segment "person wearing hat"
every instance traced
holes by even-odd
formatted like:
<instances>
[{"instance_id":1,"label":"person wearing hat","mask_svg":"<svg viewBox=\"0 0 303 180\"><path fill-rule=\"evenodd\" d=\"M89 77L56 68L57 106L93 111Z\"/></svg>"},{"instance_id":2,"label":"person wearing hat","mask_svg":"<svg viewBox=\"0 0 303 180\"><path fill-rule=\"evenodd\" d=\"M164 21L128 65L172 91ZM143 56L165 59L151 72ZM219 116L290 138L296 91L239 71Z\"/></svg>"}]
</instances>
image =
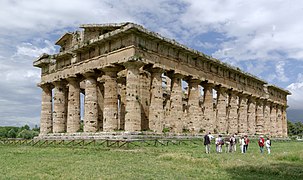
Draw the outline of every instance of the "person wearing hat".
<instances>
[{"instance_id":1,"label":"person wearing hat","mask_svg":"<svg viewBox=\"0 0 303 180\"><path fill-rule=\"evenodd\" d=\"M259 137L258 143L260 148L260 152L263 153L264 145L265 140L264 139L262 135Z\"/></svg>"}]
</instances>

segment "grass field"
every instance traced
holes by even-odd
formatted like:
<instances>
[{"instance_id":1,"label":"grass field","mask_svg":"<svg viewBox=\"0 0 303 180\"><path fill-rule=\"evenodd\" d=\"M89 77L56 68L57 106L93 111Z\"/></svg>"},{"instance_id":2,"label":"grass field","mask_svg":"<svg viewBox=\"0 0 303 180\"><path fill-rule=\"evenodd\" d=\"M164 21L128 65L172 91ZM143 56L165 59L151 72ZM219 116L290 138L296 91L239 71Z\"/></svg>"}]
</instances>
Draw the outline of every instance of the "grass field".
<instances>
[{"instance_id":1,"label":"grass field","mask_svg":"<svg viewBox=\"0 0 303 180\"><path fill-rule=\"evenodd\" d=\"M226 153L218 154L214 153L214 144L212 147L212 154L204 154L204 147L201 142L200 144L177 145L150 147L110 148L99 146L71 147L56 146L50 147L36 147L21 145L0 145L0 179L242 179L285 179L289 180L296 179L303 179L303 142L273 142L272 154L260 154L256 142L251 142L247 154L235 153Z\"/></svg>"}]
</instances>

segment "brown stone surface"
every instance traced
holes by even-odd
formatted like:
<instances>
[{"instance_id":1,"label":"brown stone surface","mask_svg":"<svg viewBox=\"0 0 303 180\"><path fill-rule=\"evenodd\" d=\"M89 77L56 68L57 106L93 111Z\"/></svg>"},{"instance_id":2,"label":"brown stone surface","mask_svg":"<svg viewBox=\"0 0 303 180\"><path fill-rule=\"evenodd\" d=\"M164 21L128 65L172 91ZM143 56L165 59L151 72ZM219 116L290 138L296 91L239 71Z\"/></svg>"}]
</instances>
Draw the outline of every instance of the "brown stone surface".
<instances>
[{"instance_id":1,"label":"brown stone surface","mask_svg":"<svg viewBox=\"0 0 303 180\"><path fill-rule=\"evenodd\" d=\"M149 110L149 117L148 115L149 123L149 129L153 131L154 132L162 132L164 121L163 123L164 118L163 99L163 98L162 77L161 77L163 70L158 68L154 68L156 69L152 69L151 80L152 80L151 87L151 94Z\"/></svg>"},{"instance_id":2,"label":"brown stone surface","mask_svg":"<svg viewBox=\"0 0 303 180\"><path fill-rule=\"evenodd\" d=\"M265 134L264 133L264 104L263 100L259 99L258 99L256 103L256 134L261 135Z\"/></svg>"},{"instance_id":3,"label":"brown stone surface","mask_svg":"<svg viewBox=\"0 0 303 180\"><path fill-rule=\"evenodd\" d=\"M40 132L40 134L44 134L51 133L53 129L52 114L52 87L50 84L46 84L39 87L43 88L42 89L42 98L41 113Z\"/></svg>"},{"instance_id":4,"label":"brown stone surface","mask_svg":"<svg viewBox=\"0 0 303 180\"><path fill-rule=\"evenodd\" d=\"M215 119L213 107L213 102L214 104L213 97L213 84L205 83L202 85L204 89L204 97L203 101L204 113L204 119L202 122L202 128L206 131L204 132L209 132L214 133L214 128Z\"/></svg>"},{"instance_id":5,"label":"brown stone surface","mask_svg":"<svg viewBox=\"0 0 303 180\"><path fill-rule=\"evenodd\" d=\"M189 80L189 86L188 84L189 89L188 102L188 106L189 122L188 127L189 125L189 131L195 133L199 133L201 129L202 116L202 112L201 108L199 104L200 96L199 85L201 81L198 79L193 79Z\"/></svg>"},{"instance_id":6,"label":"brown stone surface","mask_svg":"<svg viewBox=\"0 0 303 180\"><path fill-rule=\"evenodd\" d=\"M217 104L216 121L216 125L218 133L222 134L226 134L227 130L227 102L228 102L226 89L221 87L220 87L218 88L217 89Z\"/></svg>"},{"instance_id":7,"label":"brown stone surface","mask_svg":"<svg viewBox=\"0 0 303 180\"><path fill-rule=\"evenodd\" d=\"M97 96L97 84L96 77L95 77L90 73L84 75L86 76L85 83L85 90L84 111L84 132L97 132L98 128L98 115Z\"/></svg>"},{"instance_id":8,"label":"brown stone surface","mask_svg":"<svg viewBox=\"0 0 303 180\"><path fill-rule=\"evenodd\" d=\"M140 72L139 68L143 66L143 62L130 62L124 64L127 70L126 83L126 93L125 122L125 131L131 131L129 132L136 131L140 131L141 129L141 119L140 90Z\"/></svg>"},{"instance_id":9,"label":"brown stone surface","mask_svg":"<svg viewBox=\"0 0 303 180\"><path fill-rule=\"evenodd\" d=\"M247 134L248 132L248 112L247 114L248 110L248 100L246 95L240 95L239 102L239 110L238 117L239 115L238 126L238 133L243 134Z\"/></svg>"},{"instance_id":10,"label":"brown stone surface","mask_svg":"<svg viewBox=\"0 0 303 180\"><path fill-rule=\"evenodd\" d=\"M228 128L228 132L229 134L233 134L238 133L238 97L236 93L232 91L230 91L229 94L229 105Z\"/></svg>"},{"instance_id":11,"label":"brown stone surface","mask_svg":"<svg viewBox=\"0 0 303 180\"><path fill-rule=\"evenodd\" d=\"M68 87L68 103L67 108L68 106L67 115L67 133L74 133L80 130L80 84L77 78L69 78L68 81L69 82Z\"/></svg>"},{"instance_id":12,"label":"brown stone surface","mask_svg":"<svg viewBox=\"0 0 303 180\"><path fill-rule=\"evenodd\" d=\"M67 96L67 92L66 83L61 81L58 81L54 82L54 98L53 117L53 132L55 133L66 132L67 116L67 100L66 102Z\"/></svg>"}]
</instances>

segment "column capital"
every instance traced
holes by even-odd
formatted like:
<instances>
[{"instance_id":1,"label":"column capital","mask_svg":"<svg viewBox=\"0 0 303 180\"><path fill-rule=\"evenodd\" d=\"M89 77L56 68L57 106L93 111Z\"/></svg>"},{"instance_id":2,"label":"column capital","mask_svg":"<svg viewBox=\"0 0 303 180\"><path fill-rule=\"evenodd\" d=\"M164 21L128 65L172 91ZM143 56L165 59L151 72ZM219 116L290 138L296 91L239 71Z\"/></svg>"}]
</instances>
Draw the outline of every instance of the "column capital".
<instances>
[{"instance_id":1,"label":"column capital","mask_svg":"<svg viewBox=\"0 0 303 180\"><path fill-rule=\"evenodd\" d=\"M92 78L96 78L96 73L93 71L88 71L84 73L83 72L83 76L87 79Z\"/></svg>"},{"instance_id":2,"label":"column capital","mask_svg":"<svg viewBox=\"0 0 303 180\"><path fill-rule=\"evenodd\" d=\"M56 81L53 81L52 84L56 87L66 86L67 85L67 81L65 80L60 80Z\"/></svg>"},{"instance_id":3,"label":"column capital","mask_svg":"<svg viewBox=\"0 0 303 180\"><path fill-rule=\"evenodd\" d=\"M204 88L212 88L216 85L215 84L207 80L206 81L202 81L201 84Z\"/></svg>"},{"instance_id":4,"label":"column capital","mask_svg":"<svg viewBox=\"0 0 303 180\"><path fill-rule=\"evenodd\" d=\"M124 63L123 62L123 66L127 69L129 70L134 69L140 69L144 64L145 66L145 63L141 61L129 61Z\"/></svg>"},{"instance_id":5,"label":"column capital","mask_svg":"<svg viewBox=\"0 0 303 180\"><path fill-rule=\"evenodd\" d=\"M44 90L46 89L50 90L48 89L53 89L54 87L54 85L50 83L42 83L44 84L39 83L38 85L37 83L37 86Z\"/></svg>"}]
</instances>

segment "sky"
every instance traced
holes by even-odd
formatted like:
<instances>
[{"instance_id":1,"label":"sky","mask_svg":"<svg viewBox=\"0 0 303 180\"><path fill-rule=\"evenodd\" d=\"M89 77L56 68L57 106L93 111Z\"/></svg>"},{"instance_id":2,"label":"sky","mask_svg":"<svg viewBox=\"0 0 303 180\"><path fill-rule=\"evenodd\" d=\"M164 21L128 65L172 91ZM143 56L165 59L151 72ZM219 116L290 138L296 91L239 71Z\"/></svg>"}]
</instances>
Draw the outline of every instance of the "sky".
<instances>
[{"instance_id":1,"label":"sky","mask_svg":"<svg viewBox=\"0 0 303 180\"><path fill-rule=\"evenodd\" d=\"M54 45L57 39L66 32L78 30L79 24L133 22L139 24L152 31L159 33L163 36L173 39L185 45L223 61L261 78L270 83L290 91L292 95L288 97L289 115L296 111L296 118L303 118L303 21L303 1L299 0L286 1L282 0L256 0L252 1L232 0L138 0L126 1L118 0L6 0L0 0L0 117L0 126L21 126L27 124L32 126L39 124L41 105L41 89L36 86L40 79L40 69L32 66L33 61L42 53L54 54L58 51L58 47Z\"/></svg>"}]
</instances>

